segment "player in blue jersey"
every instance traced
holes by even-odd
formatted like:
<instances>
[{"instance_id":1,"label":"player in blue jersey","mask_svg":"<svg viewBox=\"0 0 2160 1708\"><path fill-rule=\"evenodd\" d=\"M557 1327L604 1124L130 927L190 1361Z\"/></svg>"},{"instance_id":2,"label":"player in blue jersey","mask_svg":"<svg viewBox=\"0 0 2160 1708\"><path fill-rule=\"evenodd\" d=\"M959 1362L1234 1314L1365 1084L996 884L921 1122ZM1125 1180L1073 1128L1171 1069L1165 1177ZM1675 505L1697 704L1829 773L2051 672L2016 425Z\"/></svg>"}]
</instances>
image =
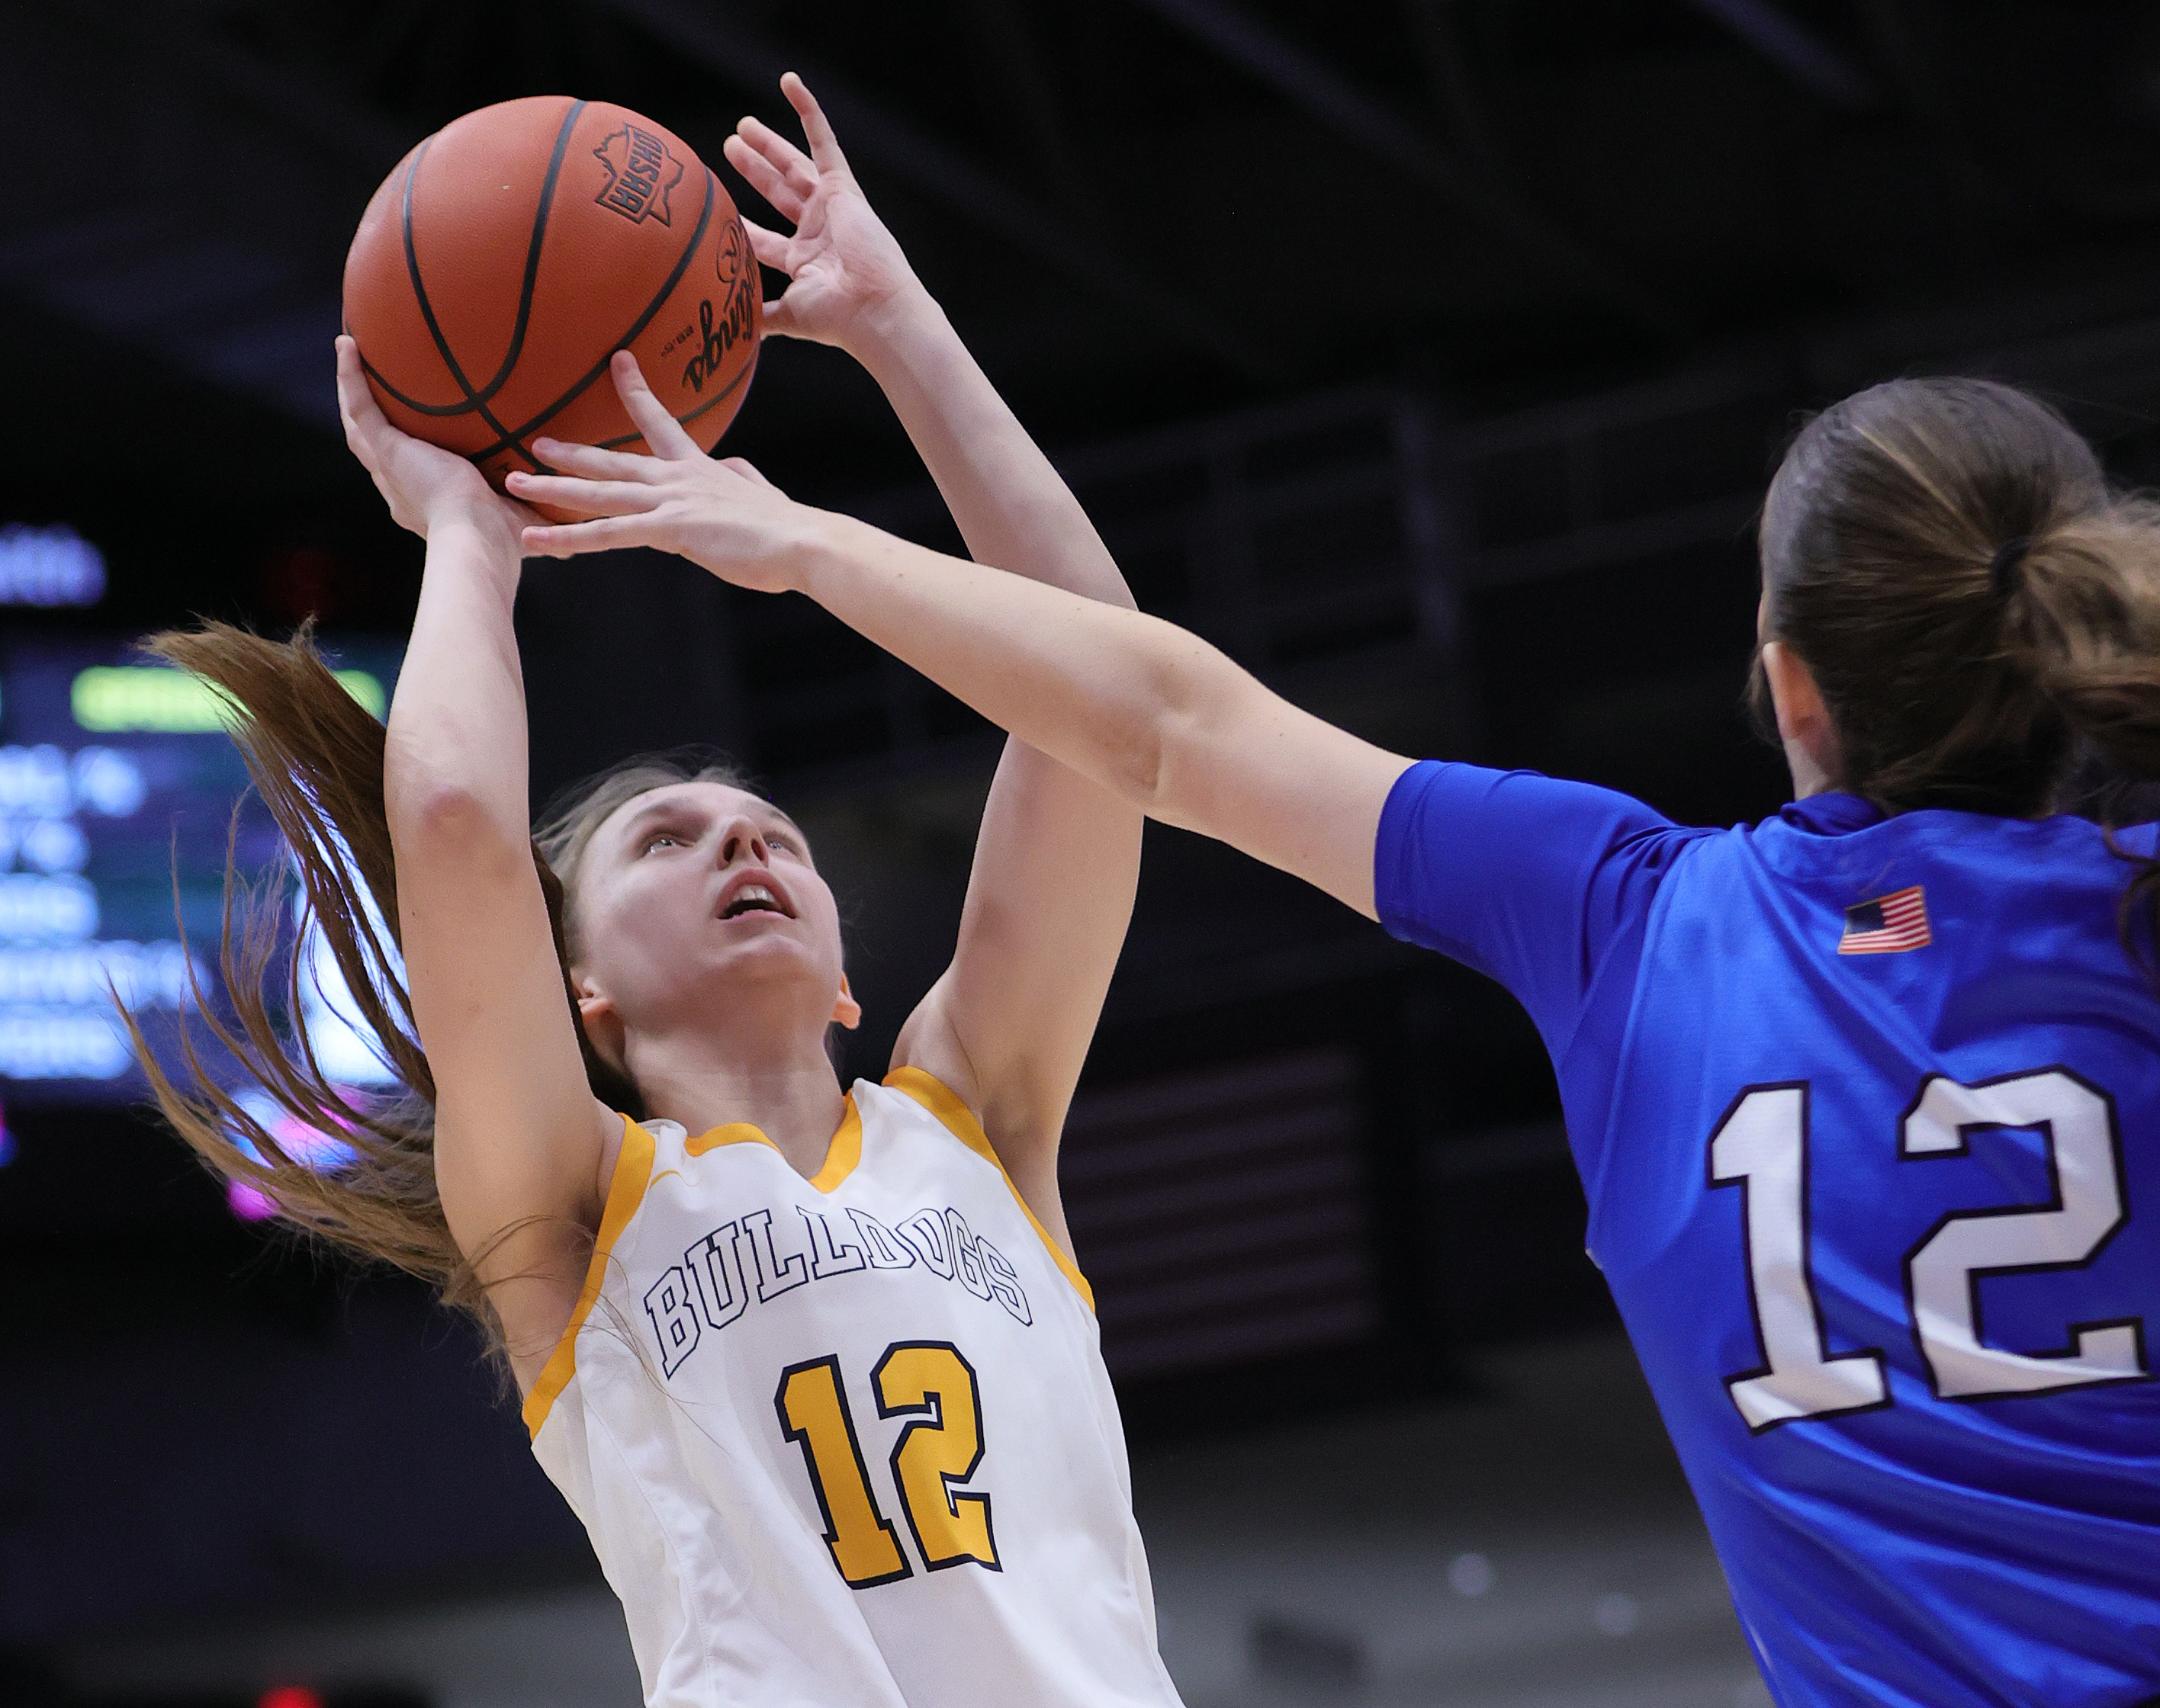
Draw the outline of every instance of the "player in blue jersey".
<instances>
[{"instance_id":1,"label":"player in blue jersey","mask_svg":"<svg viewBox=\"0 0 2160 1708\"><path fill-rule=\"evenodd\" d=\"M2053 411L2007 386L1907 380L1858 394L1815 418L1789 451L1764 507L1757 695L1789 758L1796 800L1760 826L1689 830L1627 796L1584 784L1391 755L1289 706L1205 644L1163 623L933 554L786 500L742 467L562 448L559 479L514 477L527 495L597 519L529 531L528 548L559 553L623 543L674 548L743 586L802 591L1010 730L1163 820L1223 838L1507 985L1531 1012L1552 1055L1590 1209L1589 1243L1612 1289L1704 1514L1763 1670L1780 1704L2118 1708L2160 1702L2160 1400L2147 1322L2160 1316L2160 1002L2152 971L2155 831L2051 815L2074 774L2160 778L2160 512L2110 489L2090 448ZM617 380L652 437L666 422L626 362Z\"/></svg>"}]
</instances>

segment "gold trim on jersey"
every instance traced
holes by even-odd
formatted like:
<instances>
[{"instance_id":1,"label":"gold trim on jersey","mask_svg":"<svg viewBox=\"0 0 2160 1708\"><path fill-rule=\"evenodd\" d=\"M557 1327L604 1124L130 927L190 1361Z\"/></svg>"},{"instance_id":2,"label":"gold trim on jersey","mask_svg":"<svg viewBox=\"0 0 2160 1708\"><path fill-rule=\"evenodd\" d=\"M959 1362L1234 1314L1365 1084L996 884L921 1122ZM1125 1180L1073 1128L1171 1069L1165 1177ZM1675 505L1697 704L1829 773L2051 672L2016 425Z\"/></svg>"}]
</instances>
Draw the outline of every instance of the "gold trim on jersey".
<instances>
[{"instance_id":1,"label":"gold trim on jersey","mask_svg":"<svg viewBox=\"0 0 2160 1708\"><path fill-rule=\"evenodd\" d=\"M808 1183L822 1193L828 1194L850 1176L860 1162L863 1125L851 1093L845 1096L844 1117L829 1142L826 1159L818 1172L808 1178ZM694 1157L724 1146L740 1143L761 1143L777 1152L779 1147L763 1131L750 1122L735 1122L724 1125L685 1141L686 1154Z\"/></svg>"},{"instance_id":2,"label":"gold trim on jersey","mask_svg":"<svg viewBox=\"0 0 2160 1708\"><path fill-rule=\"evenodd\" d=\"M711 1150L737 1143L762 1143L776 1149L768 1136L755 1125L745 1122L733 1122L714 1128L704 1133L686 1139L684 1147L687 1154L692 1157L702 1156Z\"/></svg>"},{"instance_id":3,"label":"gold trim on jersey","mask_svg":"<svg viewBox=\"0 0 2160 1708\"><path fill-rule=\"evenodd\" d=\"M611 1178L588 1271L569 1323L521 1410L531 1436L537 1438L556 1400L575 1374L575 1341L602 1288L612 1249L641 1204L650 1183L655 1159L655 1141L639 1124L625 1115L625 1135Z\"/></svg>"},{"instance_id":4,"label":"gold trim on jersey","mask_svg":"<svg viewBox=\"0 0 2160 1708\"><path fill-rule=\"evenodd\" d=\"M575 1374L575 1342L604 1283L613 1247L639 1208L652 1181L657 1146L645 1128L625 1115L625 1139L615 1165L588 1272L569 1323L522 1406L529 1434L537 1438L555 1401ZM1020 1209L1059 1269L1093 1313L1096 1306L1091 1286L1070 1256L1056 1243L1015 1186L973 1111L942 1083L921 1069L895 1069L882 1083L909 1097L939 1121L963 1145L996 1167ZM863 1136L861 1115L850 1093L823 1167L807 1183L823 1194L829 1194L852 1174L861 1161ZM735 1121L685 1141L685 1152L693 1157L734 1143L761 1143L778 1152L772 1140L754 1124Z\"/></svg>"},{"instance_id":5,"label":"gold trim on jersey","mask_svg":"<svg viewBox=\"0 0 2160 1708\"><path fill-rule=\"evenodd\" d=\"M1065 1276L1093 1312L1096 1305L1092 1288L1073 1260L1053 1240L1016 1187L974 1114L950 1089L926 1070L905 1066L889 1074L882 1084L906 1095L942 1122L962 1143L997 1168L1022 1212Z\"/></svg>"}]
</instances>

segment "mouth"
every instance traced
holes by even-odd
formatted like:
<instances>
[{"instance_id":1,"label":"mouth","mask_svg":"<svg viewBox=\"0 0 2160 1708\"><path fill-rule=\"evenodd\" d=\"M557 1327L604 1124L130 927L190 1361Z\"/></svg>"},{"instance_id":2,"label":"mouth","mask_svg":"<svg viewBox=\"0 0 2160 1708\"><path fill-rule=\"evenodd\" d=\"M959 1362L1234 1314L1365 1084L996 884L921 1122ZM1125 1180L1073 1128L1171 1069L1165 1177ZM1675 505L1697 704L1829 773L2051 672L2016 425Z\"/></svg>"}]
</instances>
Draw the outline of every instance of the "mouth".
<instances>
[{"instance_id":1,"label":"mouth","mask_svg":"<svg viewBox=\"0 0 2160 1708\"><path fill-rule=\"evenodd\" d=\"M719 917L724 920L733 920L754 913L769 913L788 918L795 917L775 888L758 882L750 882L739 886L729 895L720 909Z\"/></svg>"}]
</instances>

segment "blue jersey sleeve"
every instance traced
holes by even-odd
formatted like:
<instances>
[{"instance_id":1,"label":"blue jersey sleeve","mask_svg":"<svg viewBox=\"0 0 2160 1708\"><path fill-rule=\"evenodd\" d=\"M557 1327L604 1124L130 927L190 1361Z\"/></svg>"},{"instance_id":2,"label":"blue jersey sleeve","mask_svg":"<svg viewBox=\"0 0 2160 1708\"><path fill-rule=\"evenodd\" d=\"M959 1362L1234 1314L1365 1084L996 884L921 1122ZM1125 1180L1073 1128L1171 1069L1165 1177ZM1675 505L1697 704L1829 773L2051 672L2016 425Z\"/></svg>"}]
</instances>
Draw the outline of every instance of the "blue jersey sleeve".
<instances>
[{"instance_id":1,"label":"blue jersey sleeve","mask_svg":"<svg viewBox=\"0 0 2160 1708\"><path fill-rule=\"evenodd\" d=\"M1392 935L1445 954L1501 983L1525 1006L1557 1064L1576 1033L1595 986L1614 987L1614 958L1639 958L1643 929L1659 880L1678 847L1695 836L1631 797L1593 785L1459 763L1426 762L1410 768L1395 784L1384 808L1375 850L1375 902L1379 920Z\"/></svg>"}]
</instances>

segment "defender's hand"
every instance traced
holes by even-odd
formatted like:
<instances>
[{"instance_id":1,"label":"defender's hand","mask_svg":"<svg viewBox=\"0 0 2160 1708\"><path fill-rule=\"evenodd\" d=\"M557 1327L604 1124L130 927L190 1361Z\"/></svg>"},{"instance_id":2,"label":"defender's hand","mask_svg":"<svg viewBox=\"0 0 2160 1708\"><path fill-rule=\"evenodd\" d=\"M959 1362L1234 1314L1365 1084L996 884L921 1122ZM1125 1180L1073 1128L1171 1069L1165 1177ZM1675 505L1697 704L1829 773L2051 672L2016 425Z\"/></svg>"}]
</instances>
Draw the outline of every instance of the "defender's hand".
<instances>
[{"instance_id":1,"label":"defender's hand","mask_svg":"<svg viewBox=\"0 0 2160 1708\"><path fill-rule=\"evenodd\" d=\"M744 220L753 251L760 261L790 276L785 293L764 306L764 332L834 345L858 356L875 336L879 314L922 289L895 239L871 209L839 147L829 122L801 79L791 71L781 79L781 90L802 121L809 154L754 117L745 117L724 145L724 158L795 230L787 237Z\"/></svg>"},{"instance_id":2,"label":"defender's hand","mask_svg":"<svg viewBox=\"0 0 2160 1708\"><path fill-rule=\"evenodd\" d=\"M403 433L386 418L369 387L353 338L343 334L336 339L337 386L340 415L349 448L370 474L398 525L425 538L436 522L455 518L469 519L501 538L514 551L520 528L533 519L527 507L495 493L475 465L465 458Z\"/></svg>"},{"instance_id":3,"label":"defender's hand","mask_svg":"<svg viewBox=\"0 0 2160 1708\"><path fill-rule=\"evenodd\" d=\"M631 417L656 454L646 456L539 439L533 448L561 474L543 476L514 471L508 482L518 497L590 519L570 524L526 526L522 547L528 555L560 556L633 546L652 547L683 555L724 580L756 591L777 592L791 588L800 551L813 536L820 512L792 502L743 458L713 461L652 394L631 354L618 351L611 364L611 375Z\"/></svg>"}]
</instances>

